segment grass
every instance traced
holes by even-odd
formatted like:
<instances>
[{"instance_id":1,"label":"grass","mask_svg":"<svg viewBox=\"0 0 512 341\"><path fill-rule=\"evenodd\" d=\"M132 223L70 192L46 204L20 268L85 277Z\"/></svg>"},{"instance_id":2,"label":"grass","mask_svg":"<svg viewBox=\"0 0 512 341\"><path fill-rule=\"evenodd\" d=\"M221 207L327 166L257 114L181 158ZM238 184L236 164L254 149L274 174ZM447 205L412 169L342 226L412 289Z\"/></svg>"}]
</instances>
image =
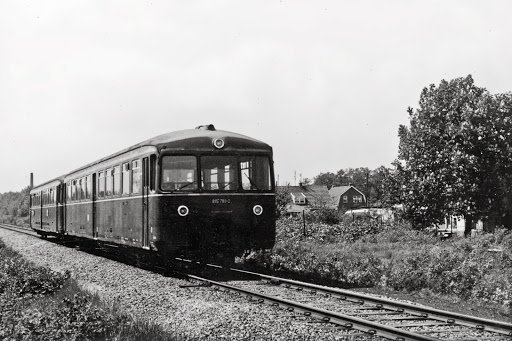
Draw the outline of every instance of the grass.
<instances>
[{"instance_id":1,"label":"grass","mask_svg":"<svg viewBox=\"0 0 512 341\"><path fill-rule=\"evenodd\" d=\"M75 280L71 279L68 273L61 274L42 267L38 267L22 258L19 254L7 247L0 241L0 339L11 340L127 340L131 341L146 340L176 340L177 338L157 325L148 321L136 320L126 314L114 304L105 304L97 295L93 295L82 290Z\"/></svg>"}]
</instances>

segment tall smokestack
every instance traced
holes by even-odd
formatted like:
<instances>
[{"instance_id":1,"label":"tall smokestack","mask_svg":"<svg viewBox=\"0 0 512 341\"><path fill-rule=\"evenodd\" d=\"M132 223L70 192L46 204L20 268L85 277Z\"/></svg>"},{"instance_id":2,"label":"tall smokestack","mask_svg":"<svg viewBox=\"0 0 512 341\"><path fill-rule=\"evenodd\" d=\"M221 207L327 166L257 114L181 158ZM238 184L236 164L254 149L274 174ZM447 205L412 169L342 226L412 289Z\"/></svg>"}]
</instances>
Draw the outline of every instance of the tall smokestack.
<instances>
[{"instance_id":1,"label":"tall smokestack","mask_svg":"<svg viewBox=\"0 0 512 341\"><path fill-rule=\"evenodd\" d=\"M31 171L30 176L30 190L33 189L33 174Z\"/></svg>"}]
</instances>

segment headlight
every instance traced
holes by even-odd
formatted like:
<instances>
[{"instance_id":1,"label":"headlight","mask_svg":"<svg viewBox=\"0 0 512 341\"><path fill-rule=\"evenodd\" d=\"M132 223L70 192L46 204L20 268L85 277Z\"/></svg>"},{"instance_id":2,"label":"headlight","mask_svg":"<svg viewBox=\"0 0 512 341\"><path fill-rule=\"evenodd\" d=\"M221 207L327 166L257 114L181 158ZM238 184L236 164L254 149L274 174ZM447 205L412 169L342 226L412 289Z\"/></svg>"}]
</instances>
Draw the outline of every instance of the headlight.
<instances>
[{"instance_id":1,"label":"headlight","mask_svg":"<svg viewBox=\"0 0 512 341\"><path fill-rule=\"evenodd\" d=\"M216 138L218 139L214 139L213 142L214 147L216 147L218 149L222 149L224 146L224 140L220 138Z\"/></svg>"},{"instance_id":2,"label":"headlight","mask_svg":"<svg viewBox=\"0 0 512 341\"><path fill-rule=\"evenodd\" d=\"M263 209L262 206L258 205L255 205L253 208L253 213L258 216L262 214L263 213Z\"/></svg>"},{"instance_id":3,"label":"headlight","mask_svg":"<svg viewBox=\"0 0 512 341\"><path fill-rule=\"evenodd\" d=\"M189 210L187 206L183 205L179 206L177 210L179 215L183 217L188 215L189 214Z\"/></svg>"}]
</instances>

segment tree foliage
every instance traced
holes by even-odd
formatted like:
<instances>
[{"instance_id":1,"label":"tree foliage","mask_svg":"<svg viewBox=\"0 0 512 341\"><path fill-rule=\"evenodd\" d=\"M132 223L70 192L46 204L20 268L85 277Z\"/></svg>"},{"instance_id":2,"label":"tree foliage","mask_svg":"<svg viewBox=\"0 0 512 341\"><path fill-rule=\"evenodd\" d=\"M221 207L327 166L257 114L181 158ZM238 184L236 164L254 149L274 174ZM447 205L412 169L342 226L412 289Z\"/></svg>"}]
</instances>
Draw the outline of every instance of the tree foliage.
<instances>
[{"instance_id":1,"label":"tree foliage","mask_svg":"<svg viewBox=\"0 0 512 341\"><path fill-rule=\"evenodd\" d=\"M399 185L398 196L404 203L407 216L418 226L425 226L441 222L444 216L450 214L466 216L466 219L491 217L501 220L510 212L512 181L512 94L491 95L486 89L474 85L473 77L469 76L448 81L443 80L438 86L432 84L421 92L419 107L415 110L409 108L410 127L399 126L399 160L395 164L396 169L392 181L395 189Z\"/></svg>"},{"instance_id":2,"label":"tree foliage","mask_svg":"<svg viewBox=\"0 0 512 341\"><path fill-rule=\"evenodd\" d=\"M29 196L30 188L26 187L19 192L9 192L0 194L0 222L9 223L16 223L18 218L28 217L29 213Z\"/></svg>"},{"instance_id":3,"label":"tree foliage","mask_svg":"<svg viewBox=\"0 0 512 341\"><path fill-rule=\"evenodd\" d=\"M382 205L385 192L384 185L384 180L390 175L390 169L383 166L381 166L373 170L366 167L351 168L341 169L335 174L331 172L321 173L315 177L314 184L317 185L326 185L329 189L335 186L343 186L351 184L364 193L369 201L369 205L374 206L378 206Z\"/></svg>"}]
</instances>

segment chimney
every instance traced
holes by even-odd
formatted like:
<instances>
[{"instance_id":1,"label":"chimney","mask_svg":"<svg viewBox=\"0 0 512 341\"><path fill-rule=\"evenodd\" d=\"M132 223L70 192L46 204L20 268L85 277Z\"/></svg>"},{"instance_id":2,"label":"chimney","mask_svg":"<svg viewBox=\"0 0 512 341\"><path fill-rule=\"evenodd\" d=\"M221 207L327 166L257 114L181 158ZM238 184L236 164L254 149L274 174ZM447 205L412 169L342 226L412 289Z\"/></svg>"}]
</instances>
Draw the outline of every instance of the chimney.
<instances>
[{"instance_id":1,"label":"chimney","mask_svg":"<svg viewBox=\"0 0 512 341\"><path fill-rule=\"evenodd\" d=\"M30 190L33 189L33 174L31 171L30 176Z\"/></svg>"}]
</instances>

